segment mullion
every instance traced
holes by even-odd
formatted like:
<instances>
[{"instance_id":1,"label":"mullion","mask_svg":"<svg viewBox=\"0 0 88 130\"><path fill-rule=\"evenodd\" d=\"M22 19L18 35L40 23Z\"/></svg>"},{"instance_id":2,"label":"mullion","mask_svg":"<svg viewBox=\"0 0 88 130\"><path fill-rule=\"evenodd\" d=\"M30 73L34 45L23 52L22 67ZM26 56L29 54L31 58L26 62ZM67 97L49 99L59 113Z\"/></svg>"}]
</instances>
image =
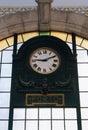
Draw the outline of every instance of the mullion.
<instances>
[{"instance_id":1,"label":"mullion","mask_svg":"<svg viewBox=\"0 0 88 130\"><path fill-rule=\"evenodd\" d=\"M64 124L64 130L66 130L65 119L65 108L63 108L63 114L64 118L63 116Z\"/></svg>"},{"instance_id":2,"label":"mullion","mask_svg":"<svg viewBox=\"0 0 88 130\"><path fill-rule=\"evenodd\" d=\"M0 76L1 78L1 73L2 63L2 59L3 51L1 51L1 58L0 69Z\"/></svg>"},{"instance_id":3,"label":"mullion","mask_svg":"<svg viewBox=\"0 0 88 130\"><path fill-rule=\"evenodd\" d=\"M39 107L38 110L38 120L37 118L38 124L38 129L36 130L39 130L39 120L40 122L39 115Z\"/></svg>"},{"instance_id":4,"label":"mullion","mask_svg":"<svg viewBox=\"0 0 88 130\"><path fill-rule=\"evenodd\" d=\"M52 108L50 108L51 112L51 130L53 130L52 123L53 123L52 114Z\"/></svg>"},{"instance_id":5,"label":"mullion","mask_svg":"<svg viewBox=\"0 0 88 130\"><path fill-rule=\"evenodd\" d=\"M25 107L25 119L24 126L24 130L26 130L26 125L27 113L27 109Z\"/></svg>"}]
</instances>

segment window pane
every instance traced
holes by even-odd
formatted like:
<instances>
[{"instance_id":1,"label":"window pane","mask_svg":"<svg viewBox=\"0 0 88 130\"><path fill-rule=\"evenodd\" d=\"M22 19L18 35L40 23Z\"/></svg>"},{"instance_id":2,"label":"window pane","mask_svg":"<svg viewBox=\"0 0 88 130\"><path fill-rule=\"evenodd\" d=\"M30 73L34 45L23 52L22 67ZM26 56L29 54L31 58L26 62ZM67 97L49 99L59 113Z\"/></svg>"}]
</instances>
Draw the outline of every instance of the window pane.
<instances>
[{"instance_id":1,"label":"window pane","mask_svg":"<svg viewBox=\"0 0 88 130\"><path fill-rule=\"evenodd\" d=\"M27 121L26 124L26 130L38 130L38 121Z\"/></svg>"},{"instance_id":2,"label":"window pane","mask_svg":"<svg viewBox=\"0 0 88 130\"><path fill-rule=\"evenodd\" d=\"M9 46L11 47L6 48L6 50L10 50L13 51L13 46Z\"/></svg>"},{"instance_id":3,"label":"window pane","mask_svg":"<svg viewBox=\"0 0 88 130\"><path fill-rule=\"evenodd\" d=\"M21 43L17 45L17 50L19 50L19 49L22 45L24 43Z\"/></svg>"},{"instance_id":4,"label":"window pane","mask_svg":"<svg viewBox=\"0 0 88 130\"><path fill-rule=\"evenodd\" d=\"M42 119L50 119L51 117L50 108L40 108L39 111L39 118Z\"/></svg>"},{"instance_id":5,"label":"window pane","mask_svg":"<svg viewBox=\"0 0 88 130\"><path fill-rule=\"evenodd\" d=\"M39 124L39 130L51 130L51 121L40 121Z\"/></svg>"},{"instance_id":6,"label":"window pane","mask_svg":"<svg viewBox=\"0 0 88 130\"><path fill-rule=\"evenodd\" d=\"M64 130L64 121L53 121L52 124L52 130Z\"/></svg>"},{"instance_id":7,"label":"window pane","mask_svg":"<svg viewBox=\"0 0 88 130\"><path fill-rule=\"evenodd\" d=\"M88 119L88 108L82 108L81 111L81 115L82 119Z\"/></svg>"},{"instance_id":8,"label":"window pane","mask_svg":"<svg viewBox=\"0 0 88 130\"><path fill-rule=\"evenodd\" d=\"M25 109L14 109L14 115L13 119L25 119Z\"/></svg>"},{"instance_id":9,"label":"window pane","mask_svg":"<svg viewBox=\"0 0 88 130\"><path fill-rule=\"evenodd\" d=\"M65 121L66 130L78 130L77 127L77 121L72 120L72 122L70 119L69 121Z\"/></svg>"},{"instance_id":10,"label":"window pane","mask_svg":"<svg viewBox=\"0 0 88 130\"><path fill-rule=\"evenodd\" d=\"M3 130L8 130L8 121L0 121L0 129Z\"/></svg>"},{"instance_id":11,"label":"window pane","mask_svg":"<svg viewBox=\"0 0 88 130\"><path fill-rule=\"evenodd\" d=\"M79 78L79 90L82 91L88 91L88 78Z\"/></svg>"},{"instance_id":12,"label":"window pane","mask_svg":"<svg viewBox=\"0 0 88 130\"><path fill-rule=\"evenodd\" d=\"M84 120L86 121L82 121L82 130L88 130L88 120Z\"/></svg>"},{"instance_id":13,"label":"window pane","mask_svg":"<svg viewBox=\"0 0 88 130\"><path fill-rule=\"evenodd\" d=\"M80 93L80 97L81 107L88 107L88 93Z\"/></svg>"},{"instance_id":14,"label":"window pane","mask_svg":"<svg viewBox=\"0 0 88 130\"><path fill-rule=\"evenodd\" d=\"M76 52L78 53L77 57L77 61L80 62L88 62L88 58L87 51L85 50L80 50Z\"/></svg>"},{"instance_id":15,"label":"window pane","mask_svg":"<svg viewBox=\"0 0 88 130\"><path fill-rule=\"evenodd\" d=\"M1 51L0 53L0 64L1 62Z\"/></svg>"},{"instance_id":16,"label":"window pane","mask_svg":"<svg viewBox=\"0 0 88 130\"><path fill-rule=\"evenodd\" d=\"M38 109L36 108L30 108L28 109L27 110L27 116L26 114L27 118L28 119L38 119Z\"/></svg>"},{"instance_id":17,"label":"window pane","mask_svg":"<svg viewBox=\"0 0 88 130\"><path fill-rule=\"evenodd\" d=\"M13 121L13 130L24 130L24 121Z\"/></svg>"},{"instance_id":18,"label":"window pane","mask_svg":"<svg viewBox=\"0 0 88 130\"><path fill-rule=\"evenodd\" d=\"M12 64L2 64L1 76L3 77L4 76L9 77L7 76L11 76Z\"/></svg>"},{"instance_id":19,"label":"window pane","mask_svg":"<svg viewBox=\"0 0 88 130\"><path fill-rule=\"evenodd\" d=\"M0 93L0 107L9 107L10 99L10 94L8 93Z\"/></svg>"},{"instance_id":20,"label":"window pane","mask_svg":"<svg viewBox=\"0 0 88 130\"><path fill-rule=\"evenodd\" d=\"M12 63L12 51L3 51L3 54L2 63Z\"/></svg>"},{"instance_id":21,"label":"window pane","mask_svg":"<svg viewBox=\"0 0 88 130\"><path fill-rule=\"evenodd\" d=\"M53 108L52 111L52 119L64 119L63 110L62 108Z\"/></svg>"},{"instance_id":22,"label":"window pane","mask_svg":"<svg viewBox=\"0 0 88 130\"><path fill-rule=\"evenodd\" d=\"M77 119L76 113L76 109L74 108L65 108L65 119Z\"/></svg>"},{"instance_id":23,"label":"window pane","mask_svg":"<svg viewBox=\"0 0 88 130\"><path fill-rule=\"evenodd\" d=\"M0 78L0 91L10 91L11 83L11 78Z\"/></svg>"},{"instance_id":24,"label":"window pane","mask_svg":"<svg viewBox=\"0 0 88 130\"><path fill-rule=\"evenodd\" d=\"M78 75L81 76L88 76L88 64L78 64Z\"/></svg>"},{"instance_id":25,"label":"window pane","mask_svg":"<svg viewBox=\"0 0 88 130\"><path fill-rule=\"evenodd\" d=\"M8 119L9 117L9 109L0 109L0 119Z\"/></svg>"}]
</instances>

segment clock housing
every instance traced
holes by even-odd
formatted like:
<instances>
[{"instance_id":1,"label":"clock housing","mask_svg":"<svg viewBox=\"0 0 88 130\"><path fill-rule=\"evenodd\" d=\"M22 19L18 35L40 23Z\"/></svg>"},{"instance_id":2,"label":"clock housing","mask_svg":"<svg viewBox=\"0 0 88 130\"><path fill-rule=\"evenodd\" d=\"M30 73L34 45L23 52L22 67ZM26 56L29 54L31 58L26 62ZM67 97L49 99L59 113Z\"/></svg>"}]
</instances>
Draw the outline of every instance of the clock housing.
<instances>
[{"instance_id":1,"label":"clock housing","mask_svg":"<svg viewBox=\"0 0 88 130\"><path fill-rule=\"evenodd\" d=\"M18 62L16 70L17 68L21 68L16 71L18 76L19 84L20 84L19 91L21 91L20 87L26 91L28 91L27 90L31 92L35 91L39 93L43 92L44 93L50 93L60 91L66 91L64 90L70 91L73 89L72 82L73 82L74 72L73 67L74 69L74 61L75 59L71 51L71 50L65 42L55 37L51 36L38 36L27 41L22 45L18 52L17 57L18 60L16 61Z\"/></svg>"}]
</instances>

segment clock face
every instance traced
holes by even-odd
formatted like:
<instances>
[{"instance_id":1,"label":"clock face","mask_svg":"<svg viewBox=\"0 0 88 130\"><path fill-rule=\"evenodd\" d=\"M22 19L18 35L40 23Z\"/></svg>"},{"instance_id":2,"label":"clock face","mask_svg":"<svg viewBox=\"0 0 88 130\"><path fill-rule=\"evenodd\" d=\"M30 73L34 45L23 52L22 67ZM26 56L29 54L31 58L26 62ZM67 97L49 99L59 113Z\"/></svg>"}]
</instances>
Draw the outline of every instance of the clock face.
<instances>
[{"instance_id":1,"label":"clock face","mask_svg":"<svg viewBox=\"0 0 88 130\"><path fill-rule=\"evenodd\" d=\"M53 49L46 47L41 47L43 48L39 48L32 52L32 53L29 58L29 63L32 69L38 73L43 74L48 74L52 73L57 70L60 65L60 55Z\"/></svg>"}]
</instances>

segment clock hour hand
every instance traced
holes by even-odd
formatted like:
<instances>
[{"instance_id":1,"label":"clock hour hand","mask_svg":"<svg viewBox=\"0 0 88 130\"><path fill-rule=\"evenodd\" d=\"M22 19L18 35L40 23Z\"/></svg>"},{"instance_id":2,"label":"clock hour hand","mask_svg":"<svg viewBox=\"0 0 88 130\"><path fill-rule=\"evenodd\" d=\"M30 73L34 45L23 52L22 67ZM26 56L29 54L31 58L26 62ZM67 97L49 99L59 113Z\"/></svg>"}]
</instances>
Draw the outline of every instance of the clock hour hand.
<instances>
[{"instance_id":1,"label":"clock hour hand","mask_svg":"<svg viewBox=\"0 0 88 130\"><path fill-rule=\"evenodd\" d=\"M39 61L48 61L45 59L33 59L32 61L34 62Z\"/></svg>"}]
</instances>

